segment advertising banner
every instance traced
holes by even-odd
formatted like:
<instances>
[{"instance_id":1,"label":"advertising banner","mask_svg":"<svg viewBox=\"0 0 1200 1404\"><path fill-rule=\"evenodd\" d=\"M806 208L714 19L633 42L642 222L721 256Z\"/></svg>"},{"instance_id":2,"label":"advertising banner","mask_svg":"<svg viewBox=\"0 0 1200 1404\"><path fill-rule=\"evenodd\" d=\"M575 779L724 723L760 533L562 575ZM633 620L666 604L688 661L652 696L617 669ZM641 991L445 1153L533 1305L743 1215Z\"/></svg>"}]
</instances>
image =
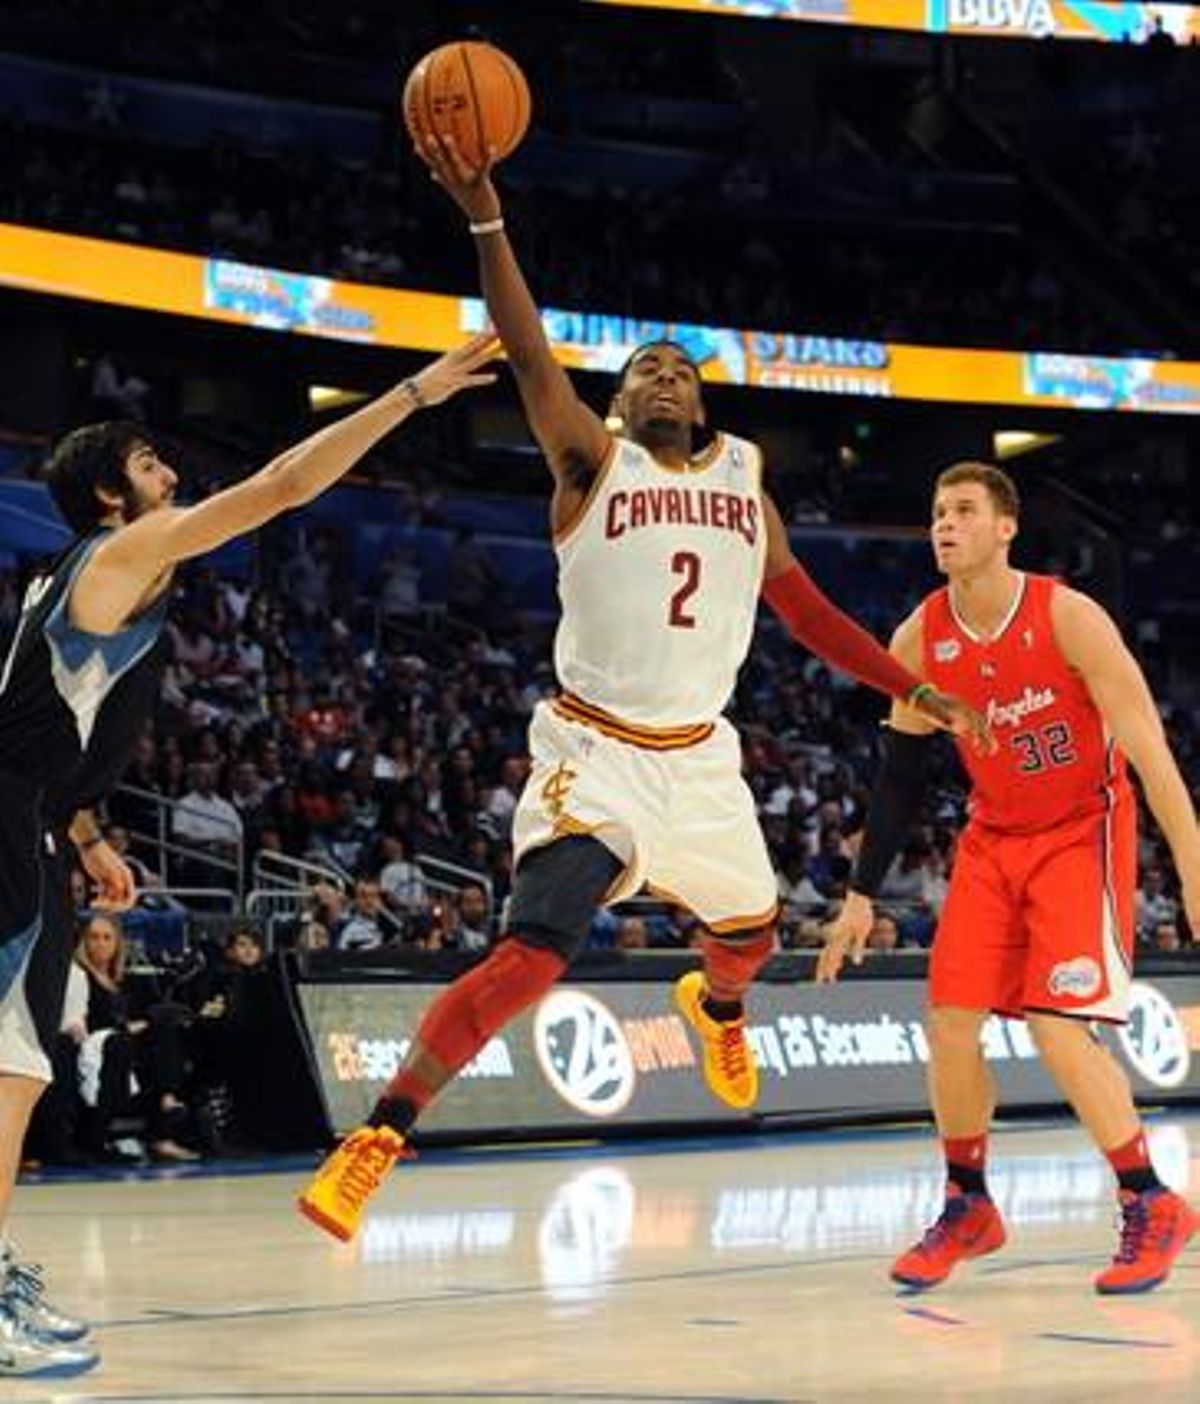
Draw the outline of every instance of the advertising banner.
<instances>
[{"instance_id":1,"label":"advertising banner","mask_svg":"<svg viewBox=\"0 0 1200 1404\"><path fill-rule=\"evenodd\" d=\"M713 1098L704 1085L697 1040L672 1005L669 985L650 982L593 982L562 985L493 1039L422 1120L426 1130L459 1133L566 1131L600 1134L606 1126L636 1127L742 1119ZM922 1026L926 985L919 979L856 980L820 989L810 984L756 984L749 1006L748 1032L762 1078L756 1115L818 1118L919 1114L926 1106L925 1069L929 1053ZM362 1121L407 1051L420 1012L441 986L372 982L299 983L299 998L333 1129L341 1133ZM1110 1046L1130 1074L1138 1094L1160 1100L1200 1096L1200 976L1159 976L1135 982L1131 1022L1126 1029L1103 1031ZM1024 1022L992 1019L985 1030L985 1053L996 1074L1003 1100L1014 1104L1054 1106L1063 1100L1040 1063Z\"/></svg>"},{"instance_id":2,"label":"advertising banner","mask_svg":"<svg viewBox=\"0 0 1200 1404\"><path fill-rule=\"evenodd\" d=\"M710 382L817 394L1058 409L1200 414L1200 363L1140 358L1115 358L1042 351L980 350L889 343L811 333L742 330L543 308L543 325L559 360L570 369L616 371L640 343L666 337L682 343ZM458 345L486 323L481 299L364 285L222 259L206 258L0 223L0 285L267 330L437 353Z\"/></svg>"},{"instance_id":3,"label":"advertising banner","mask_svg":"<svg viewBox=\"0 0 1200 1404\"><path fill-rule=\"evenodd\" d=\"M709 13L715 15L882 28L928 33L1035 39L1051 37L1114 43L1143 43L1160 28L1181 44L1200 38L1200 13L1196 6L1171 3L1140 3L1136 0L591 0L597 4Z\"/></svg>"}]
</instances>

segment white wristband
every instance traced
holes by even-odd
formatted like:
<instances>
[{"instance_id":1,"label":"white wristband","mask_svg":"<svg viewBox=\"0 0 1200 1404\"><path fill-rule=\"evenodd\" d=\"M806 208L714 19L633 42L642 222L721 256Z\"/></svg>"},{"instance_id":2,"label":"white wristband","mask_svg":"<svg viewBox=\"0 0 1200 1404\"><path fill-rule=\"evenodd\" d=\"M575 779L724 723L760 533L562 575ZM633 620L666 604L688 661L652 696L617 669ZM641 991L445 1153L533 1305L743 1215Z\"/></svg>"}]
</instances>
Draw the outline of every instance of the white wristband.
<instances>
[{"instance_id":1,"label":"white wristband","mask_svg":"<svg viewBox=\"0 0 1200 1404\"><path fill-rule=\"evenodd\" d=\"M502 216L491 220L477 223L473 221L469 223L469 230L472 235L479 236L491 235L503 231L506 224Z\"/></svg>"}]
</instances>

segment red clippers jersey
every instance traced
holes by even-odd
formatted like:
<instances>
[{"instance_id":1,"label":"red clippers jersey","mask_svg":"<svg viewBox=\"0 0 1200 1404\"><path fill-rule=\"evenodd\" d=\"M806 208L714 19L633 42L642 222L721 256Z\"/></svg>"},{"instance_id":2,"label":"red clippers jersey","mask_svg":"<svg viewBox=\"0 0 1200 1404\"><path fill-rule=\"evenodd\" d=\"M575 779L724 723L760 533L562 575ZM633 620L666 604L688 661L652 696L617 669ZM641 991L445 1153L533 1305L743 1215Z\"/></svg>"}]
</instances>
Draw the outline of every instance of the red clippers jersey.
<instances>
[{"instance_id":1,"label":"red clippers jersey","mask_svg":"<svg viewBox=\"0 0 1200 1404\"><path fill-rule=\"evenodd\" d=\"M980 757L960 741L958 750L972 782L970 806L973 821L1007 832L1039 831L1088 814L1103 812L1128 785L1124 758L1109 737L1102 718L1080 678L1073 672L1052 636L1051 601L1057 583L1050 577L1024 574L1010 615L992 639L983 641L955 615L948 587L932 593L922 605L924 675L941 689L964 698L988 717L1000 748L994 756Z\"/></svg>"}]
</instances>

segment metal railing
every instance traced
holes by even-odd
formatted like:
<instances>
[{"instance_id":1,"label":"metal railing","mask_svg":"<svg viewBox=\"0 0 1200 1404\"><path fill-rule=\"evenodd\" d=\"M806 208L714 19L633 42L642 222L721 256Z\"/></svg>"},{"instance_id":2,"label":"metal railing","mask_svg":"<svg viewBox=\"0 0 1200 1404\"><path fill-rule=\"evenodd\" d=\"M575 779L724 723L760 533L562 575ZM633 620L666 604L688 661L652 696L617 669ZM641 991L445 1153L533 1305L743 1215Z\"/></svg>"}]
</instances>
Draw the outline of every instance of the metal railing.
<instances>
[{"instance_id":1,"label":"metal railing","mask_svg":"<svg viewBox=\"0 0 1200 1404\"><path fill-rule=\"evenodd\" d=\"M172 857L230 876L232 889L239 903L245 894L245 850L240 827L229 823L231 856L227 857L202 845L175 838L174 818L177 814L189 811L190 807L182 801L168 798L155 791L124 783L117 786L115 792L154 806L157 832L151 833L129 827L130 841L153 850L156 855L155 869L161 881L166 883L169 871L168 859Z\"/></svg>"},{"instance_id":2,"label":"metal railing","mask_svg":"<svg viewBox=\"0 0 1200 1404\"><path fill-rule=\"evenodd\" d=\"M294 891L307 892L318 883L327 883L344 893L348 888L351 881L348 874L337 865L323 865L270 850L261 850L256 854L252 869L252 877L255 891Z\"/></svg>"},{"instance_id":3,"label":"metal railing","mask_svg":"<svg viewBox=\"0 0 1200 1404\"><path fill-rule=\"evenodd\" d=\"M421 871L427 889L432 893L453 897L468 886L477 886L483 890L486 902L487 919L490 926L495 914L494 884L488 876L474 869L423 853L417 853L413 859Z\"/></svg>"}]
</instances>

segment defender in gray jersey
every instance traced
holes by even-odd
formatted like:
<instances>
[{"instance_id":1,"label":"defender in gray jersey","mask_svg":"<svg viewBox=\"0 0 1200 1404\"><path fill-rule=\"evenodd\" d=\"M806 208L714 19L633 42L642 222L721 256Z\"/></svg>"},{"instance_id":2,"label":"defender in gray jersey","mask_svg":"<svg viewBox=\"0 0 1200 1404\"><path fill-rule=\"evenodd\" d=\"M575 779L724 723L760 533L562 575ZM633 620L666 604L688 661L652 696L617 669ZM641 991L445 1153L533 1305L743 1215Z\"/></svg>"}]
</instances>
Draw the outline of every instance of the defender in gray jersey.
<instances>
[{"instance_id":1,"label":"defender in gray jersey","mask_svg":"<svg viewBox=\"0 0 1200 1404\"><path fill-rule=\"evenodd\" d=\"M107 422L76 429L56 447L49 469L50 492L78 539L49 573L31 582L0 678L0 984L0 1231L4 1227L29 1118L51 1075L47 1051L60 1023L71 945L69 908L61 889L65 852L72 843L97 890L96 905L118 910L132 906L135 885L128 867L103 839L90 806L114 783L157 694L159 644L174 567L311 500L334 483L379 440L416 410L494 378L481 369L496 351L495 339L485 334L440 359L361 409L280 454L260 472L192 507L174 505L177 477L141 426ZM88 1326L52 1309L43 1296L39 1270L21 1262L5 1239L0 1264L0 1375L71 1375L93 1367L99 1355L83 1341Z\"/></svg>"}]
</instances>

